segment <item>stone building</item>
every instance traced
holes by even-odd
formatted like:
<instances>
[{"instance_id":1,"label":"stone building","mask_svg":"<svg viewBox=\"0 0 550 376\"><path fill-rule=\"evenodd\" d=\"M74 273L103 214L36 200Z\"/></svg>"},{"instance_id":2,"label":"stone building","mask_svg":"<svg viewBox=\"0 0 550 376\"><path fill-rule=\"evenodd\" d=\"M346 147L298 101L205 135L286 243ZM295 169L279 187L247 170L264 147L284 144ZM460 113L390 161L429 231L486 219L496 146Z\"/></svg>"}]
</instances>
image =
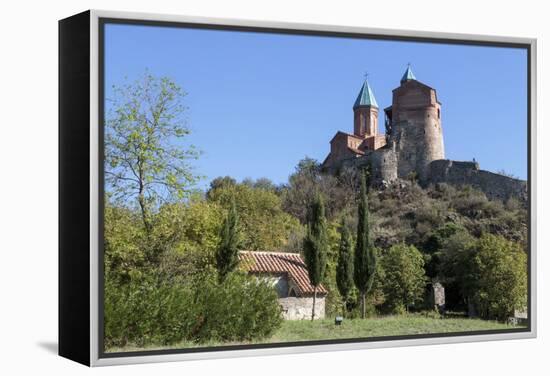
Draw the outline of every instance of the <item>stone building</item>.
<instances>
[{"instance_id":1,"label":"stone building","mask_svg":"<svg viewBox=\"0 0 550 376\"><path fill-rule=\"evenodd\" d=\"M390 183L399 179L416 178L422 186L432 183L446 183L454 185L469 184L484 191L489 198L507 199L511 196L527 199L527 186L525 181L481 170L476 162L458 162L445 159L443 131L441 119L441 106L435 89L417 80L409 65L400 81L400 86L392 91L392 105L384 109L385 134L378 133L379 108L372 89L366 78L353 105L353 134L338 131L330 142L330 151L322 165L323 169L330 173L336 173L345 166L362 167L370 167L372 184Z\"/></svg>"},{"instance_id":2,"label":"stone building","mask_svg":"<svg viewBox=\"0 0 550 376\"><path fill-rule=\"evenodd\" d=\"M241 267L249 273L259 277L268 279L277 290L280 305L284 319L293 320L311 319L314 289L310 282L305 264L300 255L295 253L270 252L248 251L241 251L239 254L239 260ZM321 284L317 289L315 319L325 318L325 299L328 292Z\"/></svg>"}]
</instances>

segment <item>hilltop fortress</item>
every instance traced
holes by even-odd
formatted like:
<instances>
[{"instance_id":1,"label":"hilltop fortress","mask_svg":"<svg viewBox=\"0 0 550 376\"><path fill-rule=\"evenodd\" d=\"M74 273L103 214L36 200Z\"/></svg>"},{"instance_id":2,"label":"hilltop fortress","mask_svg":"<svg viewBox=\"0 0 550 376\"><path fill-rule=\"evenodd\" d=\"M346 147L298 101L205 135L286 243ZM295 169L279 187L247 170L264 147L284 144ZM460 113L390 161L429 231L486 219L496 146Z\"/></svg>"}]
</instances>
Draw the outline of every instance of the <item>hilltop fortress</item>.
<instances>
[{"instance_id":1,"label":"hilltop fortress","mask_svg":"<svg viewBox=\"0 0 550 376\"><path fill-rule=\"evenodd\" d=\"M441 104L438 100L436 90L417 80L409 65L400 82L400 86L393 90L392 105L384 109L385 134L378 134L379 107L367 79L364 81L353 107L354 117L353 135L339 130L330 142L330 152L322 164L323 170L336 175L343 167L369 167L371 172L371 183L377 185L388 184L401 179L417 179L420 184L424 186L435 183L446 183L457 186L470 185L480 189L490 198L505 200L512 196L525 200L527 196L527 182L503 175L481 170L477 162L452 161L445 158L443 131L441 120Z\"/></svg>"}]
</instances>

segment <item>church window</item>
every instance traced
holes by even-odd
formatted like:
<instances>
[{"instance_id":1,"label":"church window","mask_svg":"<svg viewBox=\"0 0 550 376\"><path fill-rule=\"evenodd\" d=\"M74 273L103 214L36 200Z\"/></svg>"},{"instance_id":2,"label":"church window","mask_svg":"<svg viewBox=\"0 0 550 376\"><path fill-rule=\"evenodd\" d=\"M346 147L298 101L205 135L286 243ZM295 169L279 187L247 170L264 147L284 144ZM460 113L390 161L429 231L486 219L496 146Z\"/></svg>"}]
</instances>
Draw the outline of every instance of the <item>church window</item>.
<instances>
[{"instance_id":1,"label":"church window","mask_svg":"<svg viewBox=\"0 0 550 376\"><path fill-rule=\"evenodd\" d=\"M438 109L437 112L438 119L440 119L440 109Z\"/></svg>"}]
</instances>

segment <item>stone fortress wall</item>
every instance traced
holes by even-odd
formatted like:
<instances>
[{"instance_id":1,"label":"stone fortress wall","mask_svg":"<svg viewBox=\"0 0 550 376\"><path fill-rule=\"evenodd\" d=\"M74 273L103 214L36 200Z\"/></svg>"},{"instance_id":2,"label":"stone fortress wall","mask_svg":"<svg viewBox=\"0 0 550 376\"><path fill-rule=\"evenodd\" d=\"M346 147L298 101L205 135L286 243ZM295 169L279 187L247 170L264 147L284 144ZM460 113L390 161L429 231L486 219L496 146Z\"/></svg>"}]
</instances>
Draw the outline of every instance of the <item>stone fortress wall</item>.
<instances>
[{"instance_id":1,"label":"stone fortress wall","mask_svg":"<svg viewBox=\"0 0 550 376\"><path fill-rule=\"evenodd\" d=\"M480 170L478 162L461 162L449 160L437 160L430 163L430 174L427 183L445 183L456 186L470 185L484 192L489 199L498 199L504 201L512 197L518 198L523 201L527 201L527 182L522 180L517 179L484 170Z\"/></svg>"}]
</instances>

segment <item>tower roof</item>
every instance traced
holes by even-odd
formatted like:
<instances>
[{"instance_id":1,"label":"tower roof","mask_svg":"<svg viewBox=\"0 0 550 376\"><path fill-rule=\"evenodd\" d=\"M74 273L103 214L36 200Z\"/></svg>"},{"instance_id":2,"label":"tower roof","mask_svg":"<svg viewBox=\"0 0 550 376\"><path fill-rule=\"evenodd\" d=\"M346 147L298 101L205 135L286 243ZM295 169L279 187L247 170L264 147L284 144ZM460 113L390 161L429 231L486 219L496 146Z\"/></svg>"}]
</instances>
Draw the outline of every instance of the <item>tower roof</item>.
<instances>
[{"instance_id":1,"label":"tower roof","mask_svg":"<svg viewBox=\"0 0 550 376\"><path fill-rule=\"evenodd\" d=\"M370 106L378 108L378 105L375 98L372 90L366 78L362 86L355 102L353 108L356 108L360 106Z\"/></svg>"},{"instance_id":2,"label":"tower roof","mask_svg":"<svg viewBox=\"0 0 550 376\"><path fill-rule=\"evenodd\" d=\"M411 68L410 64L408 64L407 69L402 77L400 82L403 83L407 81L414 80L416 80L416 78L413 73Z\"/></svg>"}]
</instances>

